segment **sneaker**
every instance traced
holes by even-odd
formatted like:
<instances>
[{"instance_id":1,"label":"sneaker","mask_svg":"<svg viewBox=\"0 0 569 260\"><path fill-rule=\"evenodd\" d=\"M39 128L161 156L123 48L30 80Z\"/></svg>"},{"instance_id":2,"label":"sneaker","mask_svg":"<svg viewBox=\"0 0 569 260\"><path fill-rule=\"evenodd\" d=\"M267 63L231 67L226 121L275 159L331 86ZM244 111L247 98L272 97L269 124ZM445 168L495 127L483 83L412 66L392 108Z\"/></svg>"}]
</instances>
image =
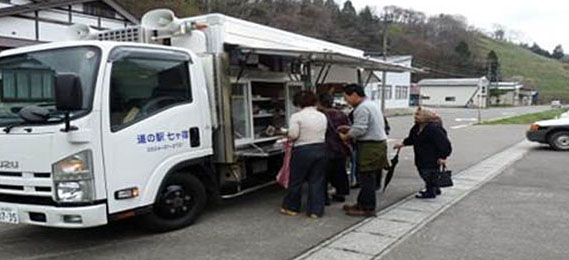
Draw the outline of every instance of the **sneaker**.
<instances>
[{"instance_id":1,"label":"sneaker","mask_svg":"<svg viewBox=\"0 0 569 260\"><path fill-rule=\"evenodd\" d=\"M363 217L375 217L376 215L375 211L373 210L354 209L349 209L351 210L346 211L346 215L350 216Z\"/></svg>"},{"instance_id":2,"label":"sneaker","mask_svg":"<svg viewBox=\"0 0 569 260\"><path fill-rule=\"evenodd\" d=\"M436 198L436 195L432 194L422 193L418 193L420 194L415 195L415 198L422 199L432 199Z\"/></svg>"},{"instance_id":3,"label":"sneaker","mask_svg":"<svg viewBox=\"0 0 569 260\"><path fill-rule=\"evenodd\" d=\"M307 216L311 219L316 219L321 218L317 215L315 214L311 214Z\"/></svg>"},{"instance_id":4,"label":"sneaker","mask_svg":"<svg viewBox=\"0 0 569 260\"><path fill-rule=\"evenodd\" d=\"M280 213L281 215L290 216L298 216L299 214L299 212L297 212L289 210L282 208L280 209Z\"/></svg>"}]
</instances>

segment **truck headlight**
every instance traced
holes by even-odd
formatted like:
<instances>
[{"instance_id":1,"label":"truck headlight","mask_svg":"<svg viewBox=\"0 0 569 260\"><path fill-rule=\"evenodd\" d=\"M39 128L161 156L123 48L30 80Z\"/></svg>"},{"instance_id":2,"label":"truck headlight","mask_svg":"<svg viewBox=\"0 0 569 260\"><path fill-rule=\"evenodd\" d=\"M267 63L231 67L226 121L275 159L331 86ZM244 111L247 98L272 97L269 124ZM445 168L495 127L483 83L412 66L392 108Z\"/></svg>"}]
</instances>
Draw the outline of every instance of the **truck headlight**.
<instances>
[{"instance_id":1,"label":"truck headlight","mask_svg":"<svg viewBox=\"0 0 569 260\"><path fill-rule=\"evenodd\" d=\"M94 191L92 159L92 153L89 149L60 160L52 166L53 179L55 188L55 198L56 202L69 203L93 202L95 196Z\"/></svg>"}]
</instances>

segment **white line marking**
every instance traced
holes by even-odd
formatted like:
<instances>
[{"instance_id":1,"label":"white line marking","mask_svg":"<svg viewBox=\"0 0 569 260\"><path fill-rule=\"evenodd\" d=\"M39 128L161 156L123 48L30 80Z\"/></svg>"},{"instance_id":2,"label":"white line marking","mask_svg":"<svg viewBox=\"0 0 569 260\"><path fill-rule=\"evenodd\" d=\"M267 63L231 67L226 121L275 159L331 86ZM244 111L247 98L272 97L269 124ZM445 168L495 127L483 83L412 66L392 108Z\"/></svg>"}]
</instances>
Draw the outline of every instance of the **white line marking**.
<instances>
[{"instance_id":1,"label":"white line marking","mask_svg":"<svg viewBox=\"0 0 569 260\"><path fill-rule=\"evenodd\" d=\"M456 118L455 120L456 122L471 121L475 121L478 119L474 118Z\"/></svg>"},{"instance_id":2,"label":"white line marking","mask_svg":"<svg viewBox=\"0 0 569 260\"><path fill-rule=\"evenodd\" d=\"M451 129L457 129L464 128L472 125L470 124L464 124L466 125L462 125L452 126Z\"/></svg>"}]
</instances>

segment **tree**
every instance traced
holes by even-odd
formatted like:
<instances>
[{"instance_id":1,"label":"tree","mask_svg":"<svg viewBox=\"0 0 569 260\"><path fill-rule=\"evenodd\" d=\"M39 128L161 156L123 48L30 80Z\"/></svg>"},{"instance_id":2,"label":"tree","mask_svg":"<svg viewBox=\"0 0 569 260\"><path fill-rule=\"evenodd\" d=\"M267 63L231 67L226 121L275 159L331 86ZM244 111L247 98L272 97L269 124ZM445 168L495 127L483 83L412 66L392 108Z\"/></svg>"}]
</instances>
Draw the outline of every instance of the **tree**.
<instances>
[{"instance_id":1,"label":"tree","mask_svg":"<svg viewBox=\"0 0 569 260\"><path fill-rule=\"evenodd\" d=\"M460 59L466 60L470 59L471 55L468 44L463 40L464 41L460 41L458 45L455 48L455 52L462 58Z\"/></svg>"},{"instance_id":2,"label":"tree","mask_svg":"<svg viewBox=\"0 0 569 260\"><path fill-rule=\"evenodd\" d=\"M340 12L339 6L337 4L334 0L326 0L325 4L324 5L331 13L336 14Z\"/></svg>"},{"instance_id":3,"label":"tree","mask_svg":"<svg viewBox=\"0 0 569 260\"><path fill-rule=\"evenodd\" d=\"M342 13L343 14L351 17L355 17L357 13L351 1L349 0L345 2L341 11Z\"/></svg>"},{"instance_id":4,"label":"tree","mask_svg":"<svg viewBox=\"0 0 569 260\"><path fill-rule=\"evenodd\" d=\"M564 57L565 56L562 45L557 45L553 51L553 52L551 56L556 59L560 59Z\"/></svg>"},{"instance_id":5,"label":"tree","mask_svg":"<svg viewBox=\"0 0 569 260\"><path fill-rule=\"evenodd\" d=\"M493 50L488 53L487 58L487 68L486 66L487 72L487 77L490 82L499 82L501 79L500 66L497 54L496 54Z\"/></svg>"},{"instance_id":6,"label":"tree","mask_svg":"<svg viewBox=\"0 0 569 260\"><path fill-rule=\"evenodd\" d=\"M529 48L531 51L539 55L546 57L551 57L551 55L548 51L543 49L536 43L534 43L532 47Z\"/></svg>"}]
</instances>

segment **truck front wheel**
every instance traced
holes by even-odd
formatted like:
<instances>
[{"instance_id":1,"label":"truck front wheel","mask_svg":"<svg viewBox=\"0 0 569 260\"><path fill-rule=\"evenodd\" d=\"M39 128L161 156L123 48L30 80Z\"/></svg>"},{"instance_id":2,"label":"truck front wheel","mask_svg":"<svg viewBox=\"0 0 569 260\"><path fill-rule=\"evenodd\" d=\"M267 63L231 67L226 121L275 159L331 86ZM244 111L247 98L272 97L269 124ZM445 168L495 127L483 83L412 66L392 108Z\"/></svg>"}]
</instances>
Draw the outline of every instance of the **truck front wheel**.
<instances>
[{"instance_id":1,"label":"truck front wheel","mask_svg":"<svg viewBox=\"0 0 569 260\"><path fill-rule=\"evenodd\" d=\"M207 200L206 190L200 180L193 175L189 174L175 174L168 177L160 191L154 205L151 213L143 217L143 222L148 229L158 232L163 232L177 229L185 227L193 223L204 208Z\"/></svg>"},{"instance_id":2,"label":"truck front wheel","mask_svg":"<svg viewBox=\"0 0 569 260\"><path fill-rule=\"evenodd\" d=\"M561 151L569 151L569 132L565 131L561 131L553 134L549 137L549 143L554 150Z\"/></svg>"}]
</instances>

